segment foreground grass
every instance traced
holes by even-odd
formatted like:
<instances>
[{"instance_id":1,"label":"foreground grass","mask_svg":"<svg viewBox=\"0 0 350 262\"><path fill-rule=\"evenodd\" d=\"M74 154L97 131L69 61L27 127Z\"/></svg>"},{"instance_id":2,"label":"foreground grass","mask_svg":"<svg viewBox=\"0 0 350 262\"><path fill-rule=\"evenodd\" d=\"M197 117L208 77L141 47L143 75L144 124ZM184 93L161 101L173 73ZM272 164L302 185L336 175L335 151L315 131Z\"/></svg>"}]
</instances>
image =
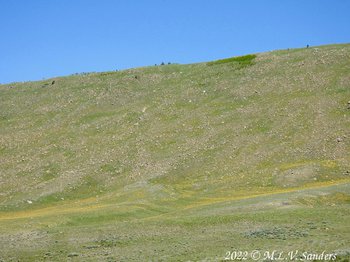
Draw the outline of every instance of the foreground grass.
<instances>
[{"instance_id":1,"label":"foreground grass","mask_svg":"<svg viewBox=\"0 0 350 262\"><path fill-rule=\"evenodd\" d=\"M122 71L79 75L38 82L18 83L0 86L0 261L64 261L68 260L91 261L151 261L223 260L226 251L279 250L288 251L298 249L310 252L337 251L345 260L348 250L349 228L348 224L350 155L349 130L350 122L347 102L350 96L350 45L335 45L315 48L284 50L216 61L204 64L157 66Z\"/></svg>"},{"instance_id":2,"label":"foreground grass","mask_svg":"<svg viewBox=\"0 0 350 262\"><path fill-rule=\"evenodd\" d=\"M127 208L112 204L107 208L90 209L81 204L82 208L64 212L41 213L39 217L34 213L32 218L26 217L2 218L2 226L1 237L2 255L9 260L16 258L25 261L63 261L70 259L89 261L137 261L141 260L164 261L222 261L228 251L278 250L285 252L297 250L301 252L336 252L339 258L347 256L350 231L346 225L349 218L348 206L350 202L349 191L350 183L344 181L342 184L303 189L286 192L279 192L232 200L183 207L170 212L160 207L142 206L131 205Z\"/></svg>"}]
</instances>

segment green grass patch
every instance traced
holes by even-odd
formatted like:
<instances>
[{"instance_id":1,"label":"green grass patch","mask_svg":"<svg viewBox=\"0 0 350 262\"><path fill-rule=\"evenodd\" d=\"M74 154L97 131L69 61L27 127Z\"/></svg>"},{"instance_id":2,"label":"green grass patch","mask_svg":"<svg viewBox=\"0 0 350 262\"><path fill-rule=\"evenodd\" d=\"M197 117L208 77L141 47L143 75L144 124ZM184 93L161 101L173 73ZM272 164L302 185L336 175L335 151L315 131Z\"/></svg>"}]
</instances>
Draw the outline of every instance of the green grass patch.
<instances>
[{"instance_id":1,"label":"green grass patch","mask_svg":"<svg viewBox=\"0 0 350 262\"><path fill-rule=\"evenodd\" d=\"M241 67L246 67L254 64L254 60L256 57L256 55L244 55L246 56L241 56L224 59L213 61L206 64L210 66L228 63L239 63L237 64Z\"/></svg>"}]
</instances>

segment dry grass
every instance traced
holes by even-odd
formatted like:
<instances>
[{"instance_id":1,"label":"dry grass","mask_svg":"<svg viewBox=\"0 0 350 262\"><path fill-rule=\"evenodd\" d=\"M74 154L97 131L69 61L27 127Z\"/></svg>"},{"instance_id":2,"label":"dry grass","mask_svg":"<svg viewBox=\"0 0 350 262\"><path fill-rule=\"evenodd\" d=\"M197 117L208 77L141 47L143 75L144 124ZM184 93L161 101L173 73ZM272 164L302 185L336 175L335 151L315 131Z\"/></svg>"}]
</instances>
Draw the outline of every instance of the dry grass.
<instances>
[{"instance_id":1,"label":"dry grass","mask_svg":"<svg viewBox=\"0 0 350 262\"><path fill-rule=\"evenodd\" d=\"M100 228L105 234L111 227L128 235L140 230L140 238L121 243L109 239L114 246L108 247L112 258L120 251L124 258L147 242L148 226L154 227L171 244L180 240L183 232L192 232L193 238L188 237L188 246L193 254L204 247L208 249L197 260L207 258L212 260L225 254L223 242L235 235L248 248L257 245L266 247L266 243L250 241L225 228L226 222L241 234L244 224L233 224L246 218L250 225L260 227L265 216L284 226L295 210L302 221L321 215L324 209L334 229L329 237L321 234L319 248L329 241L334 249L337 245L330 240L345 224L344 217L338 219L332 211L343 215L348 208L347 201L350 165L349 118L350 110L346 108L350 95L350 45L333 45L313 48L284 50L258 54L249 66L235 66L236 60L225 63L181 65L170 65L56 78L54 85L44 85L52 80L0 85L0 223L4 225L0 244L9 249L4 258L15 257L14 249L5 241L7 235L17 239L18 256L35 260L35 256L49 249L56 250L52 260L67 259L66 252L84 250L83 245L109 243L106 239L94 239ZM53 231L42 237L50 242L45 246L27 244L35 235L20 235L30 229L41 234L46 227ZM322 198L317 194L309 199L303 195L300 201L290 202L285 196L297 195L300 190L306 192L325 191L333 196ZM196 258L180 248L184 253L160 256L163 260ZM152 246L161 248L163 244L153 239L142 257L152 258ZM102 250L94 253L93 249L86 252L92 257L79 258L87 261L103 257ZM201 222L209 224L209 231L200 236ZM214 242L203 243L211 235L221 244L215 247ZM54 240L61 241L60 252L55 248ZM286 243L269 243L277 249ZM289 243L295 247L303 242L293 240ZM347 230L343 236L339 236L340 242L347 239ZM20 241L33 249L20 248ZM173 240L170 236L173 231L177 232ZM229 235L221 238L223 230ZM322 207L321 202L331 203ZM121 229L120 222L128 229ZM61 240L59 230L65 236ZM232 207L237 213L232 216ZM343 251L347 245L340 245ZM311 213L309 206L315 208Z\"/></svg>"}]
</instances>

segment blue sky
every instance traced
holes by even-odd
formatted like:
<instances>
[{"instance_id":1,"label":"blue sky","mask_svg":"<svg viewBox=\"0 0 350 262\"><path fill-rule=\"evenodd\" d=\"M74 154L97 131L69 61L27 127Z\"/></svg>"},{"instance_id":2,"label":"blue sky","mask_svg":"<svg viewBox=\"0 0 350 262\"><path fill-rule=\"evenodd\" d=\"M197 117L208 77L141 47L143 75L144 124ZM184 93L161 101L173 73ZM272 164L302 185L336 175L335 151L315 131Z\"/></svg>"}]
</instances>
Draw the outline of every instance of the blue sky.
<instances>
[{"instance_id":1,"label":"blue sky","mask_svg":"<svg viewBox=\"0 0 350 262\"><path fill-rule=\"evenodd\" d=\"M337 43L350 43L350 1L344 0L210 0L143 0L37 0L0 0L0 84L16 81L39 80L46 78L71 74L78 72L105 71L158 64L162 62L193 63L258 52L280 49Z\"/></svg>"}]
</instances>

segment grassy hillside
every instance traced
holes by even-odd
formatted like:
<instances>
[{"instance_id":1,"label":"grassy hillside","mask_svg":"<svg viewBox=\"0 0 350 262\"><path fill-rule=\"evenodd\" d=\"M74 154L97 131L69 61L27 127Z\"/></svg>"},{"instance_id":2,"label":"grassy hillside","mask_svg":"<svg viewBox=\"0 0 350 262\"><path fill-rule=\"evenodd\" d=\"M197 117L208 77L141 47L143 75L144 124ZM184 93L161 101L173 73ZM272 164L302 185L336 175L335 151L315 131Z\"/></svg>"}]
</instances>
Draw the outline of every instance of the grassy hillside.
<instances>
[{"instance_id":1,"label":"grassy hillside","mask_svg":"<svg viewBox=\"0 0 350 262\"><path fill-rule=\"evenodd\" d=\"M198 64L153 66L114 72L83 74L36 82L16 83L0 86L0 261L150 261L222 261L228 251L278 250L282 251L337 252L339 261L346 258L350 252L349 208L350 204L350 94L350 44L283 50Z\"/></svg>"}]
</instances>

